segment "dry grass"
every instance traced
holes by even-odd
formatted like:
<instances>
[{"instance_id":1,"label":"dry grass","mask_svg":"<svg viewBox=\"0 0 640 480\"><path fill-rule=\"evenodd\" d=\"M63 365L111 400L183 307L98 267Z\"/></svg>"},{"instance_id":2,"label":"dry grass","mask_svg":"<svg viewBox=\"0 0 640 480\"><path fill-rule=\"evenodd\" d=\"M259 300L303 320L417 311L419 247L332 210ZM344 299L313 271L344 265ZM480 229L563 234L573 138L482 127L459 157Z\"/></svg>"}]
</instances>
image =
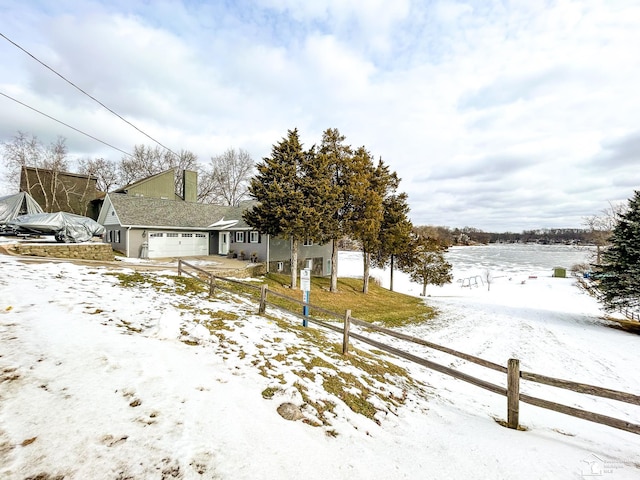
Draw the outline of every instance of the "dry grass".
<instances>
[{"instance_id":1,"label":"dry grass","mask_svg":"<svg viewBox=\"0 0 640 480\"><path fill-rule=\"evenodd\" d=\"M435 310L425 304L422 299L399 293L390 291L372 282L371 281L368 294L362 294L362 280L353 278L338 278L338 292L334 293L329 292L330 278L313 277L311 283L310 304L335 312L340 319L347 309L351 310L352 317L371 322L377 322L388 327L394 327L414 323L423 322L435 316ZM302 292L298 290L293 290L288 287L290 276L278 274L267 274L266 281L270 290L302 300ZM301 310L300 306L293 305L293 310ZM268 300L276 302L275 296ZM311 314L315 315L312 308Z\"/></svg>"},{"instance_id":2,"label":"dry grass","mask_svg":"<svg viewBox=\"0 0 640 480\"><path fill-rule=\"evenodd\" d=\"M611 323L607 325L612 328L623 330L635 334L640 334L640 322L636 321L629 320L617 319L611 317L607 317L604 319Z\"/></svg>"}]
</instances>

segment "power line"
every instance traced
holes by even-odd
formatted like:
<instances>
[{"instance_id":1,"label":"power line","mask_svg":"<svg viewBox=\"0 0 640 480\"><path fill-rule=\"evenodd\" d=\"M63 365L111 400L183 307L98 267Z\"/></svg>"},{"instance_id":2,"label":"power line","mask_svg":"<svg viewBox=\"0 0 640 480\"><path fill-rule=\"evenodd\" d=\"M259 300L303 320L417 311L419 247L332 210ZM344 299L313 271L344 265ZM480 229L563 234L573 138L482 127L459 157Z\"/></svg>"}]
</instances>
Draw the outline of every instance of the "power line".
<instances>
[{"instance_id":1,"label":"power line","mask_svg":"<svg viewBox=\"0 0 640 480\"><path fill-rule=\"evenodd\" d=\"M40 60L21 46L7 37L7 36L0 32L0 36L9 42L29 56L46 68L58 76L63 80L96 102L111 113L116 116L139 132L177 157L180 156L174 152L169 148L143 131L135 125L123 117L74 83Z\"/></svg>"},{"instance_id":2,"label":"power line","mask_svg":"<svg viewBox=\"0 0 640 480\"><path fill-rule=\"evenodd\" d=\"M49 115L14 98L0 91L0 95L1 95L15 102L40 114L65 126L94 140L95 140L120 152L130 157L133 157L133 155L93 136L68 124Z\"/></svg>"}]
</instances>

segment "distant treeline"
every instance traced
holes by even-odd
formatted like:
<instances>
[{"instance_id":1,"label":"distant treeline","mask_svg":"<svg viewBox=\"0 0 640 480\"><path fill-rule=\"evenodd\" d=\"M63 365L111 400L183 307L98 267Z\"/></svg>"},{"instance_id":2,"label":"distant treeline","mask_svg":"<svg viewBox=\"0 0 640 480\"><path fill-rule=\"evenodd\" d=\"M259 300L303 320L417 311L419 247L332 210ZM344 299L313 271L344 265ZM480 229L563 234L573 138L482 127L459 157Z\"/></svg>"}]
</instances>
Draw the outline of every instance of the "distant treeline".
<instances>
[{"instance_id":1,"label":"distant treeline","mask_svg":"<svg viewBox=\"0 0 640 480\"><path fill-rule=\"evenodd\" d=\"M413 226L414 233L433 238L442 246L487 244L492 243L527 243L550 244L577 244L588 245L597 244L600 237L596 237L593 230L571 228L527 230L520 233L507 232L499 233L485 232L474 227L454 228L442 226ZM339 249L344 250L356 250L360 248L357 242L346 237L339 240ZM597 233L602 234L599 230Z\"/></svg>"},{"instance_id":2,"label":"distant treeline","mask_svg":"<svg viewBox=\"0 0 640 480\"><path fill-rule=\"evenodd\" d=\"M587 229L567 228L525 230L520 233L508 232L499 233L487 232L472 227L452 228L441 226L419 226L414 228L416 232L434 238L443 245L463 245L497 243L529 243L552 244L589 244L593 242L593 232Z\"/></svg>"}]
</instances>

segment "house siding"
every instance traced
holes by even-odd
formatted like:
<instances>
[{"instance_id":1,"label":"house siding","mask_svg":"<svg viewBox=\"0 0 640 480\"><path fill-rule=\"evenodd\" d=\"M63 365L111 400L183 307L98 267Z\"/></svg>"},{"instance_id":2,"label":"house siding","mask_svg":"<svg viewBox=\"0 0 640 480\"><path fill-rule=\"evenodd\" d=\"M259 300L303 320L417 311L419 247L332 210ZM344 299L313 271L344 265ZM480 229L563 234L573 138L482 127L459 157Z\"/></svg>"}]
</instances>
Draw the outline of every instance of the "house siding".
<instances>
[{"instance_id":1,"label":"house siding","mask_svg":"<svg viewBox=\"0 0 640 480\"><path fill-rule=\"evenodd\" d=\"M230 250L231 250L240 257L242 252L244 252L244 258L249 260L254 253L256 254L258 262L262 262L266 261L267 255L267 248L268 244L267 240L267 236L256 231L246 230L229 230L230 236ZM244 237L243 241L237 242L237 232L242 232ZM258 236L258 242L251 242L252 232Z\"/></svg>"},{"instance_id":2,"label":"house siding","mask_svg":"<svg viewBox=\"0 0 640 480\"><path fill-rule=\"evenodd\" d=\"M147 237L148 233L146 229L132 228L128 230L128 235L129 247L128 256L132 258L141 258L143 251L143 243L146 247Z\"/></svg>"},{"instance_id":3,"label":"house siding","mask_svg":"<svg viewBox=\"0 0 640 480\"><path fill-rule=\"evenodd\" d=\"M173 170L168 171L132 185L125 187L120 190L126 190L127 194L133 196L137 196L175 200L179 199L175 192L175 174Z\"/></svg>"},{"instance_id":4,"label":"house siding","mask_svg":"<svg viewBox=\"0 0 640 480\"><path fill-rule=\"evenodd\" d=\"M306 267L307 261L312 259L312 275L317 276L326 276L330 274L330 267L331 247L330 243L322 245L315 244L310 246L305 246L301 241L298 245L298 270ZM281 263L282 267L281 273L291 273L291 267L290 240L279 237L275 238L271 237L270 243L269 271L278 272L278 264Z\"/></svg>"},{"instance_id":5,"label":"house siding","mask_svg":"<svg viewBox=\"0 0 640 480\"><path fill-rule=\"evenodd\" d=\"M105 233L103 238L104 242L109 243L114 251L117 251L121 253L126 254L126 247L127 243L126 236L126 228L122 228L118 225L115 225L105 225Z\"/></svg>"},{"instance_id":6,"label":"house siding","mask_svg":"<svg viewBox=\"0 0 640 480\"><path fill-rule=\"evenodd\" d=\"M29 193L45 212L50 213L61 211L89 217L95 220L97 216L90 202L99 197L100 193L96 187L98 181L95 177L32 167L22 167L20 181L20 190Z\"/></svg>"}]
</instances>

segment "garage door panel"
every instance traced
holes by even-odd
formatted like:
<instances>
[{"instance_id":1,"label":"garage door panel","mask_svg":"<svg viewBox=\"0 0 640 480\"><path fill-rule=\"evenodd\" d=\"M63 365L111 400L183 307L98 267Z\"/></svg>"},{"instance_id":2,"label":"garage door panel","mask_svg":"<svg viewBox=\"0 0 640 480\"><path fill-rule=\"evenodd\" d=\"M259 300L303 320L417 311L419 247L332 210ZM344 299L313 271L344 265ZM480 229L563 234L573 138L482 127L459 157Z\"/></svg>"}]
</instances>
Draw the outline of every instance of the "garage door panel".
<instances>
[{"instance_id":1,"label":"garage door panel","mask_svg":"<svg viewBox=\"0 0 640 480\"><path fill-rule=\"evenodd\" d=\"M208 255L208 234L204 232L150 232L148 240L148 253L150 258L171 257L196 256Z\"/></svg>"}]
</instances>

